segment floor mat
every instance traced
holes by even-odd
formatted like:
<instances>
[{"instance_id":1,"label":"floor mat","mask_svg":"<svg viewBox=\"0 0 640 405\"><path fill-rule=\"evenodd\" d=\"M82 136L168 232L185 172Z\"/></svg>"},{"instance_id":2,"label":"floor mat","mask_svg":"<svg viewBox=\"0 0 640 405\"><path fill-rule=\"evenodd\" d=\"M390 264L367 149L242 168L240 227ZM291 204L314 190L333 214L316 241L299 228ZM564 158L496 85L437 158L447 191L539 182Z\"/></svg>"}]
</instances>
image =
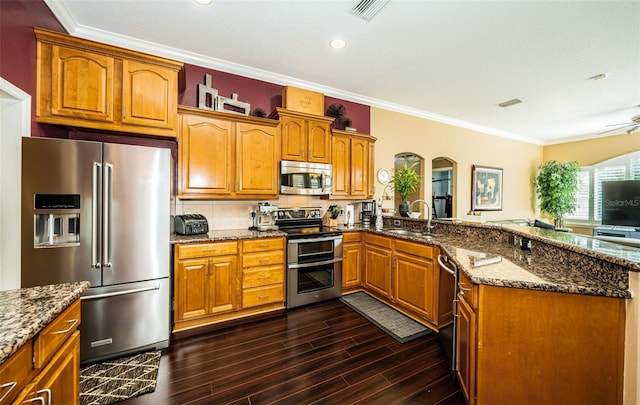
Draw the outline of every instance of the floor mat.
<instances>
[{"instance_id":1,"label":"floor mat","mask_svg":"<svg viewBox=\"0 0 640 405\"><path fill-rule=\"evenodd\" d=\"M80 377L80 405L108 405L154 391L156 387L156 383L161 355L161 351L153 351L94 364L81 368Z\"/></svg>"},{"instance_id":2,"label":"floor mat","mask_svg":"<svg viewBox=\"0 0 640 405\"><path fill-rule=\"evenodd\" d=\"M404 343L425 335L433 331L394 309L363 292L351 293L340 298L341 301L359 313L388 334L400 342Z\"/></svg>"}]
</instances>

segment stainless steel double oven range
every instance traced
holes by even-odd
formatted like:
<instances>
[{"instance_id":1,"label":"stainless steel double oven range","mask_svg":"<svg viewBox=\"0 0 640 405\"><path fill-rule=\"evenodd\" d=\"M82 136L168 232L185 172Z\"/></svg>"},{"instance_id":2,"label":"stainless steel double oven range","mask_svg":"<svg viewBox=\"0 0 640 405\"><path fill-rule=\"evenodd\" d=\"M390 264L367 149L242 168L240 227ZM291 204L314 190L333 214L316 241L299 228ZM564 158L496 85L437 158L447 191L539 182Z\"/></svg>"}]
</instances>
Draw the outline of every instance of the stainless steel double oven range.
<instances>
[{"instance_id":1,"label":"stainless steel double oven range","mask_svg":"<svg viewBox=\"0 0 640 405\"><path fill-rule=\"evenodd\" d=\"M342 232L334 228L323 228L321 216L322 208L283 208L278 210L276 223L280 230L287 233L287 268L286 272L287 286L287 308L292 308L330 299L340 297L342 292Z\"/></svg>"}]
</instances>

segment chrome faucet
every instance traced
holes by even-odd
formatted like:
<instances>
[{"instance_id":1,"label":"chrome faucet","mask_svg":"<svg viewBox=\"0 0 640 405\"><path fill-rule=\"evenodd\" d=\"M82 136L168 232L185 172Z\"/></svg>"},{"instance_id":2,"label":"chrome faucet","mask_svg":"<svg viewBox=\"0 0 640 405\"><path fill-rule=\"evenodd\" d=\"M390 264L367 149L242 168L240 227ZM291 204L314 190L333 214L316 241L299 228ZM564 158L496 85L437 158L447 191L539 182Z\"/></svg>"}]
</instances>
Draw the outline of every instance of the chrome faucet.
<instances>
[{"instance_id":1,"label":"chrome faucet","mask_svg":"<svg viewBox=\"0 0 640 405\"><path fill-rule=\"evenodd\" d=\"M425 200L420 199L412 202L409 207L409 212L411 212L411 209L415 203L423 203L426 207L426 215L425 213L427 220L427 233L431 233L433 228L431 224L431 210L429 205L427 201Z\"/></svg>"}]
</instances>

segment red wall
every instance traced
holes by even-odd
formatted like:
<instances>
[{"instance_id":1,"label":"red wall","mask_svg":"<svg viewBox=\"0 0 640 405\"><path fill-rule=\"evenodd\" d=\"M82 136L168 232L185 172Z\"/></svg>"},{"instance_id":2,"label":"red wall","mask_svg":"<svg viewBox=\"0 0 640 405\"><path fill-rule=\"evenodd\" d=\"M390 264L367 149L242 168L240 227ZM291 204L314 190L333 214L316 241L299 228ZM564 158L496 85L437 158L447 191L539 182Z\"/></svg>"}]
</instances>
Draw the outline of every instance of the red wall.
<instances>
[{"instance_id":1,"label":"red wall","mask_svg":"<svg viewBox=\"0 0 640 405\"><path fill-rule=\"evenodd\" d=\"M61 32L66 32L42 0L0 0L0 76L32 96L32 136L68 137L68 131L55 125L37 124L35 120L36 104L36 43L33 31L34 26ZM282 90L284 86L191 65L185 65L185 91L179 95L179 103L188 106L197 107L197 84L204 83L204 74L212 74L212 87L218 89L221 96L230 97L232 93L238 94L238 100L251 104L251 110L260 107L268 114L282 105ZM345 106L348 118L352 119L352 125L361 133L370 133L370 107L357 103L325 97L325 110L331 103L340 103Z\"/></svg>"}]
</instances>

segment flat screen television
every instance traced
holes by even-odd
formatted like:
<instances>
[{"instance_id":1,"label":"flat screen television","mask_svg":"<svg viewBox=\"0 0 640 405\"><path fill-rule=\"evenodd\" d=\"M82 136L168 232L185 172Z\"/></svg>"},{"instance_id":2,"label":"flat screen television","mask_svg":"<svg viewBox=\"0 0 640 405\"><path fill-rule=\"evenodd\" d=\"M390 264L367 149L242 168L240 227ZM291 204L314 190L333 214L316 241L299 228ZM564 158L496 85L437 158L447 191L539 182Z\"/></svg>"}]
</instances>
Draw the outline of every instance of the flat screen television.
<instances>
[{"instance_id":1,"label":"flat screen television","mask_svg":"<svg viewBox=\"0 0 640 405\"><path fill-rule=\"evenodd\" d=\"M640 227L640 180L625 180L621 181L608 181L602 183L602 207L601 216L603 225L611 225L635 227Z\"/></svg>"}]
</instances>

